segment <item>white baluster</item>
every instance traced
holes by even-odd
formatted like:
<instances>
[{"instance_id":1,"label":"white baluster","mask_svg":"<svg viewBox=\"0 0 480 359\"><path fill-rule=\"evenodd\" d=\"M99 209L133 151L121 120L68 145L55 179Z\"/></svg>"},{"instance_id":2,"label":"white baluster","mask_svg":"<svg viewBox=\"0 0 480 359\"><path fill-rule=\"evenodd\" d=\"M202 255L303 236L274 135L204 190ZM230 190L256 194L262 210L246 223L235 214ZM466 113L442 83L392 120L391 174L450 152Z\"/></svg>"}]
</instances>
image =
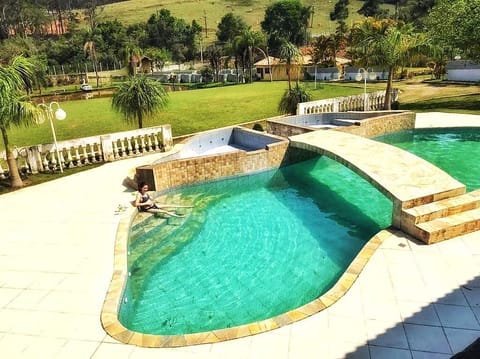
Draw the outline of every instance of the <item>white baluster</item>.
<instances>
[{"instance_id":1,"label":"white baluster","mask_svg":"<svg viewBox=\"0 0 480 359\"><path fill-rule=\"evenodd\" d=\"M139 153L141 152L140 149L138 142L138 138L136 137L131 138L133 139L133 152L135 153Z\"/></svg>"},{"instance_id":2,"label":"white baluster","mask_svg":"<svg viewBox=\"0 0 480 359\"><path fill-rule=\"evenodd\" d=\"M53 149L50 153L51 162L50 160L50 162L52 166L52 170L54 171L56 170L57 160L55 156L55 152Z\"/></svg>"},{"instance_id":3,"label":"white baluster","mask_svg":"<svg viewBox=\"0 0 480 359\"><path fill-rule=\"evenodd\" d=\"M128 155L132 155L133 150L132 147L131 139L127 138L126 137L127 145Z\"/></svg>"},{"instance_id":4,"label":"white baluster","mask_svg":"<svg viewBox=\"0 0 480 359\"><path fill-rule=\"evenodd\" d=\"M153 145L154 145L156 150L159 150L160 148L158 138L158 133L155 133L153 136L154 141Z\"/></svg>"},{"instance_id":5,"label":"white baluster","mask_svg":"<svg viewBox=\"0 0 480 359\"><path fill-rule=\"evenodd\" d=\"M63 149L60 149L59 152L59 164L61 164L61 167L64 168L65 166L65 161L63 153Z\"/></svg>"},{"instance_id":6,"label":"white baluster","mask_svg":"<svg viewBox=\"0 0 480 359\"><path fill-rule=\"evenodd\" d=\"M72 156L71 152L71 148L66 148L67 154L68 168L70 168L74 167L73 159Z\"/></svg>"},{"instance_id":7,"label":"white baluster","mask_svg":"<svg viewBox=\"0 0 480 359\"><path fill-rule=\"evenodd\" d=\"M78 148L80 147L75 147L74 152L75 150L75 156L74 156L77 163L76 166L79 167L83 165L81 159Z\"/></svg>"},{"instance_id":8,"label":"white baluster","mask_svg":"<svg viewBox=\"0 0 480 359\"><path fill-rule=\"evenodd\" d=\"M90 154L92 158L91 162L93 163L97 162L96 159L95 155L95 151L94 144L90 144Z\"/></svg>"},{"instance_id":9,"label":"white baluster","mask_svg":"<svg viewBox=\"0 0 480 359\"><path fill-rule=\"evenodd\" d=\"M45 170L49 169L49 162L47 158L47 154L44 154L43 156L43 160L42 162Z\"/></svg>"},{"instance_id":10,"label":"white baluster","mask_svg":"<svg viewBox=\"0 0 480 359\"><path fill-rule=\"evenodd\" d=\"M146 149L145 140L144 136L140 136L141 144L141 148L142 152L147 152Z\"/></svg>"},{"instance_id":11,"label":"white baluster","mask_svg":"<svg viewBox=\"0 0 480 359\"><path fill-rule=\"evenodd\" d=\"M88 158L87 149L87 145L83 145L85 146L81 146L83 151L81 152L83 152L84 164L90 164L90 162Z\"/></svg>"},{"instance_id":12,"label":"white baluster","mask_svg":"<svg viewBox=\"0 0 480 359\"><path fill-rule=\"evenodd\" d=\"M121 148L121 157L125 157L126 154L124 153L126 152L125 149L125 143L126 139L125 138L122 140L120 140Z\"/></svg>"},{"instance_id":13,"label":"white baluster","mask_svg":"<svg viewBox=\"0 0 480 359\"><path fill-rule=\"evenodd\" d=\"M112 152L113 150L114 159L117 159L118 157L118 152L117 141L113 141L112 144Z\"/></svg>"}]
</instances>

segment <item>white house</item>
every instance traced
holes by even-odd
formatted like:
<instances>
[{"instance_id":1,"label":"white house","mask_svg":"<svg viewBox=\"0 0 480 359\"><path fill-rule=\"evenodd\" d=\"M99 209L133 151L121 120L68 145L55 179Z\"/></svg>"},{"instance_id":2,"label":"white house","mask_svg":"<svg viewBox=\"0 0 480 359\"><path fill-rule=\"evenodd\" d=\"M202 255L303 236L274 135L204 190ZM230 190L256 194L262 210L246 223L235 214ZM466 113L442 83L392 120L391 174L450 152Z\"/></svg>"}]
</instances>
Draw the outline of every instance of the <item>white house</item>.
<instances>
[{"instance_id":1,"label":"white house","mask_svg":"<svg viewBox=\"0 0 480 359\"><path fill-rule=\"evenodd\" d=\"M322 68L317 66L315 70L315 66L309 66L305 68L307 69L306 70L311 77L314 78L316 77L316 80L322 81L326 81L339 80L341 75L339 70L337 67L327 68Z\"/></svg>"},{"instance_id":2,"label":"white house","mask_svg":"<svg viewBox=\"0 0 480 359\"><path fill-rule=\"evenodd\" d=\"M452 61L447 63L447 80L452 81L457 81L476 82L480 81L480 64L474 63L470 61L464 60L458 60Z\"/></svg>"}]
</instances>

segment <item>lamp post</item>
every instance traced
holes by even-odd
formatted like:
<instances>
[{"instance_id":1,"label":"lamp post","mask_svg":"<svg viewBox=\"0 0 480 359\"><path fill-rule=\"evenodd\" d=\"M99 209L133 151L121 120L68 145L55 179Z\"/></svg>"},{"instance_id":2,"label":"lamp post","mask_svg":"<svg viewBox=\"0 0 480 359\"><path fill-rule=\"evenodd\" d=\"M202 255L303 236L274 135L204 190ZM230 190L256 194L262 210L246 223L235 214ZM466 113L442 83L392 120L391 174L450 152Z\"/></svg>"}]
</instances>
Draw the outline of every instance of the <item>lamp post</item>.
<instances>
[{"instance_id":1,"label":"lamp post","mask_svg":"<svg viewBox=\"0 0 480 359\"><path fill-rule=\"evenodd\" d=\"M58 160L60 168L60 172L63 173L63 168L57 142L56 135L53 123L53 117L60 121L65 119L67 115L65 111L61 108L58 102L52 102L47 105L42 103L42 104L37 105L43 109L50 122L51 129L53 136L56 153ZM53 112L53 106L56 105L57 109ZM40 122L41 123L45 122L43 117Z\"/></svg>"},{"instance_id":2,"label":"lamp post","mask_svg":"<svg viewBox=\"0 0 480 359\"><path fill-rule=\"evenodd\" d=\"M367 111L367 88L366 84L367 82L367 76L371 80L375 79L375 74L372 69L359 68L358 72L355 78L357 82L358 81L364 80L364 111Z\"/></svg>"}]
</instances>

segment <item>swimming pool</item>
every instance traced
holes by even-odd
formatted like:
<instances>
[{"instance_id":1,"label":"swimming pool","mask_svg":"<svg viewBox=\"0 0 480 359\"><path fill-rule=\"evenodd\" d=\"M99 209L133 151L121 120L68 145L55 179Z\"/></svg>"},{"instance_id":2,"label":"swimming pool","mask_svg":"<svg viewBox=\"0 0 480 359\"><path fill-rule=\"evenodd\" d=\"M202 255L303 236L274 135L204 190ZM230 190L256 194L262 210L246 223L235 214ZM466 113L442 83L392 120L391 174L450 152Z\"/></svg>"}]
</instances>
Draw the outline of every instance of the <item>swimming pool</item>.
<instances>
[{"instance_id":1,"label":"swimming pool","mask_svg":"<svg viewBox=\"0 0 480 359\"><path fill-rule=\"evenodd\" d=\"M194 202L196 206L187 219L168 234L165 225L131 239L129 245L129 270L131 274L124 295L119 317L124 326L136 332L165 335L194 333L238 326L282 314L312 301L328 290L339 278L365 243L376 233L390 224L391 202L368 183L345 167L325 157L285 167L278 170L188 187L168 194L173 197L181 193L182 201Z\"/></svg>"},{"instance_id":2,"label":"swimming pool","mask_svg":"<svg viewBox=\"0 0 480 359\"><path fill-rule=\"evenodd\" d=\"M478 166L478 159L480 156L480 128L437 128L433 129L416 129L397 132L377 137L375 140L391 144L408 151L430 162L443 170L459 181L465 184L468 192L480 188L480 166Z\"/></svg>"},{"instance_id":3,"label":"swimming pool","mask_svg":"<svg viewBox=\"0 0 480 359\"><path fill-rule=\"evenodd\" d=\"M298 307L317 298L335 283L356 254L373 235L390 224L391 203L368 183L346 168L324 157L264 173L192 186L168 193L173 199L181 195L182 201L195 203L195 209L184 222L177 226L161 225L145 234L132 236L129 245L129 277L119 313L119 320L131 331L160 335L195 333L233 327L272 317ZM402 131L376 139L416 153L439 166L466 184L471 189L478 188L478 175L470 175L478 148L478 129L429 130ZM450 163L442 166L442 159ZM463 165L459 171L455 164Z\"/></svg>"}]
</instances>

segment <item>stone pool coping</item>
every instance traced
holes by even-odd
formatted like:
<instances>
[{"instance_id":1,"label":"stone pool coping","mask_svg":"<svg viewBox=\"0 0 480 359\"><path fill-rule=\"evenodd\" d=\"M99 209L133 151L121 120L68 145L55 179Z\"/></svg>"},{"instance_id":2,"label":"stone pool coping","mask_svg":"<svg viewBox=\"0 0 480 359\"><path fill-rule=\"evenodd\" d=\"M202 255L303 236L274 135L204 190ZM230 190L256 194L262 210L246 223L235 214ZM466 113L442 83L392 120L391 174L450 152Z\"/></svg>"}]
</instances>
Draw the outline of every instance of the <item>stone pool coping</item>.
<instances>
[{"instance_id":1,"label":"stone pool coping","mask_svg":"<svg viewBox=\"0 0 480 359\"><path fill-rule=\"evenodd\" d=\"M113 274L101 313L101 322L104 329L111 337L123 343L144 347L159 348L177 347L221 342L227 340L235 339L270 331L306 318L327 308L343 297L356 280L369 260L384 240L393 234L388 230L382 230L374 236L367 242L331 289L318 298L298 308L274 317L234 327L184 335L157 335L140 333L127 329L118 319L118 315L125 284L128 277L127 260L127 249L129 229L137 214L136 209L132 208L125 212L119 223L115 241Z\"/></svg>"}]
</instances>

